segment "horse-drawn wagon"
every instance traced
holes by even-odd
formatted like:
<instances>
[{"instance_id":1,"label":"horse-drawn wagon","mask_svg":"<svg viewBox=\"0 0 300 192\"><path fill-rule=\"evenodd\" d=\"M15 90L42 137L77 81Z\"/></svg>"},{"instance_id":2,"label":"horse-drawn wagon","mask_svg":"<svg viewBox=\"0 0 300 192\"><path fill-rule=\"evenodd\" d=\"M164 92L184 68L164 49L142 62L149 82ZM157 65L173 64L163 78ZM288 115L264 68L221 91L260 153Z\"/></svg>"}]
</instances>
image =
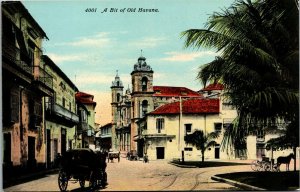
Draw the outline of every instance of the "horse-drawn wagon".
<instances>
[{"instance_id":1,"label":"horse-drawn wagon","mask_svg":"<svg viewBox=\"0 0 300 192\"><path fill-rule=\"evenodd\" d=\"M61 191L66 191L68 185L68 181L80 182L79 183L82 189L85 187L85 181L89 181L89 187L93 190L99 186L104 187L107 185L107 174L105 170L106 168L106 154L99 152L95 152L90 149L74 149L66 152L62 157L60 163L60 167L58 179L58 184Z\"/></svg>"},{"instance_id":2,"label":"horse-drawn wagon","mask_svg":"<svg viewBox=\"0 0 300 192\"><path fill-rule=\"evenodd\" d=\"M107 156L108 160L109 163L109 159L112 163L113 159L116 159L114 158L118 159L118 162L120 162L120 152L118 151L111 151L109 152L108 153L108 158Z\"/></svg>"},{"instance_id":3,"label":"horse-drawn wagon","mask_svg":"<svg viewBox=\"0 0 300 192\"><path fill-rule=\"evenodd\" d=\"M132 161L133 160L138 160L138 158L137 151L135 150L130 150L127 155L127 158Z\"/></svg>"}]
</instances>

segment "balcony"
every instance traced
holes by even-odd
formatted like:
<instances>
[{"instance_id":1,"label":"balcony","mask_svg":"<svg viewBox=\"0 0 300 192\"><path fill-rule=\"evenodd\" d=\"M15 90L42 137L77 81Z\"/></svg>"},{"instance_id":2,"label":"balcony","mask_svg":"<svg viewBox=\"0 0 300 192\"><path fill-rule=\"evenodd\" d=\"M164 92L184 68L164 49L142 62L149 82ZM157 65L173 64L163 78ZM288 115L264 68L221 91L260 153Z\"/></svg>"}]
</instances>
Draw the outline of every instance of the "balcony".
<instances>
[{"instance_id":1,"label":"balcony","mask_svg":"<svg viewBox=\"0 0 300 192\"><path fill-rule=\"evenodd\" d=\"M82 134L82 132L87 132L87 131L89 127L89 126L87 122L80 122L77 126L77 134Z\"/></svg>"},{"instance_id":2,"label":"balcony","mask_svg":"<svg viewBox=\"0 0 300 192\"><path fill-rule=\"evenodd\" d=\"M39 90L43 91L47 96L53 96L53 77L49 74L42 68L40 66L35 66L34 68L34 72L35 80L34 82Z\"/></svg>"},{"instance_id":3,"label":"balcony","mask_svg":"<svg viewBox=\"0 0 300 192\"><path fill-rule=\"evenodd\" d=\"M46 103L46 119L51 121L57 123L64 125L71 128L79 123L79 116L76 114L55 103L56 104Z\"/></svg>"},{"instance_id":4,"label":"balcony","mask_svg":"<svg viewBox=\"0 0 300 192\"><path fill-rule=\"evenodd\" d=\"M4 38L3 37L3 41L2 46L3 44L2 52L3 60L7 60L14 64L23 72L31 76L33 76L33 69L28 62L27 63L24 61L29 61L30 60L27 54L23 52L21 52L19 48L18 48L11 42L10 42Z\"/></svg>"},{"instance_id":5,"label":"balcony","mask_svg":"<svg viewBox=\"0 0 300 192\"><path fill-rule=\"evenodd\" d=\"M53 111L58 115L64 117L64 118L74 122L77 123L79 122L79 116L76 114L72 112L57 104L54 104L54 106Z\"/></svg>"}]
</instances>

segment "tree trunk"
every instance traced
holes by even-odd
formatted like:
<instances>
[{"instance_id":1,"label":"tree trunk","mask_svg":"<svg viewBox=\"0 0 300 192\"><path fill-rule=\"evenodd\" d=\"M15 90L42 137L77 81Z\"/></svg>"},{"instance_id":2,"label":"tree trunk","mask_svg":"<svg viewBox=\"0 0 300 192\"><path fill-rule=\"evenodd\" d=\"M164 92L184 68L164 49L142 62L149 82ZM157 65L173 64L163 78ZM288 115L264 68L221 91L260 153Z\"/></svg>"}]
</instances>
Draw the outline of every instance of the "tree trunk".
<instances>
[{"instance_id":1,"label":"tree trunk","mask_svg":"<svg viewBox=\"0 0 300 192\"><path fill-rule=\"evenodd\" d=\"M202 152L202 162L204 162L204 152Z\"/></svg>"}]
</instances>

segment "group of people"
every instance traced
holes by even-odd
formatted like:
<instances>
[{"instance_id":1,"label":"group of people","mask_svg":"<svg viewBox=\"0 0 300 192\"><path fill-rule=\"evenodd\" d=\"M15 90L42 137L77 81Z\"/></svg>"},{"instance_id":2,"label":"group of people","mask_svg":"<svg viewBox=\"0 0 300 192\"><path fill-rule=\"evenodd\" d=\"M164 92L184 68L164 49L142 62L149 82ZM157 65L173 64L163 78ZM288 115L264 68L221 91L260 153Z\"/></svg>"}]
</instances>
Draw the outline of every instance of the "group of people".
<instances>
[{"instance_id":1,"label":"group of people","mask_svg":"<svg viewBox=\"0 0 300 192\"><path fill-rule=\"evenodd\" d=\"M128 151L126 156L127 160L137 160L138 158L138 157L135 151ZM143 162L145 163L149 163L149 159L147 154L145 153L143 157Z\"/></svg>"}]
</instances>

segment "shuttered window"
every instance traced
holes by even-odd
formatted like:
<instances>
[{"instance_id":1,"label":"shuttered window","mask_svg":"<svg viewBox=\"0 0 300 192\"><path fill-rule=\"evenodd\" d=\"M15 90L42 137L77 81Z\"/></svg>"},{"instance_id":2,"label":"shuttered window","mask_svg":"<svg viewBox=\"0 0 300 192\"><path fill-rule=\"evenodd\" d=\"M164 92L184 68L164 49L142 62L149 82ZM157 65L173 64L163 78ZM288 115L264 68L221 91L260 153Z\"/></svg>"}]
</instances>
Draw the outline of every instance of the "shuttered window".
<instances>
[{"instance_id":1,"label":"shuttered window","mask_svg":"<svg viewBox=\"0 0 300 192\"><path fill-rule=\"evenodd\" d=\"M161 133L161 130L164 129L164 119L163 118L160 118L156 119L156 127L158 131L158 133Z\"/></svg>"},{"instance_id":2,"label":"shuttered window","mask_svg":"<svg viewBox=\"0 0 300 192\"><path fill-rule=\"evenodd\" d=\"M18 122L19 120L19 92L17 91L12 91L11 94L10 102L11 116L10 114L11 118L11 122Z\"/></svg>"}]
</instances>

